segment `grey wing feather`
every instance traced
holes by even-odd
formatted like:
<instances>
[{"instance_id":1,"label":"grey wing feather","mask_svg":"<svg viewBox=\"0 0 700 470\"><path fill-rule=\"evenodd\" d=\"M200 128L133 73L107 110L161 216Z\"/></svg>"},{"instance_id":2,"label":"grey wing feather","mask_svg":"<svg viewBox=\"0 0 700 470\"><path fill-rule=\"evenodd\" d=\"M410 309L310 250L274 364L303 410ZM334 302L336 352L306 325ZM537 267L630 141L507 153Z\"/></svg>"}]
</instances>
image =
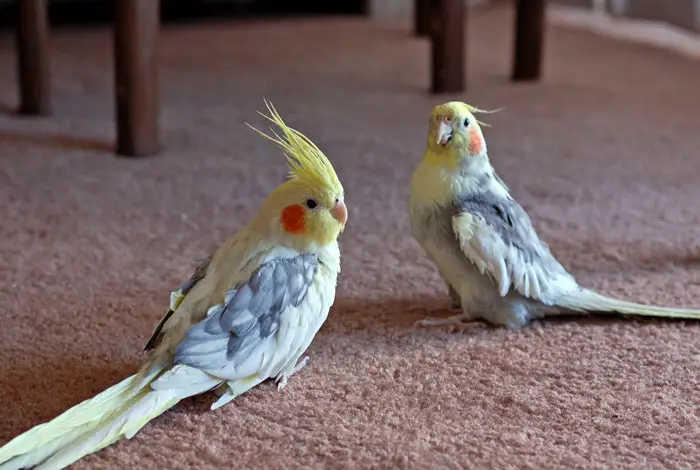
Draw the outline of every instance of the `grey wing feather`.
<instances>
[{"instance_id":1,"label":"grey wing feather","mask_svg":"<svg viewBox=\"0 0 700 470\"><path fill-rule=\"evenodd\" d=\"M193 273L189 279L178 288L178 293L184 297L201 279L203 279L210 264L212 259L211 256L201 261L196 265ZM144 349L144 351L149 351L155 348L162 338L162 328L175 311L171 307L159 322Z\"/></svg>"},{"instance_id":2,"label":"grey wing feather","mask_svg":"<svg viewBox=\"0 0 700 470\"><path fill-rule=\"evenodd\" d=\"M453 216L457 216L465 212L479 216L496 231L504 242L517 248L522 254L526 261L530 261L544 252L549 253L549 248L536 234L528 215L514 199L501 199L489 192L476 194L469 197L458 200L454 206Z\"/></svg>"},{"instance_id":3,"label":"grey wing feather","mask_svg":"<svg viewBox=\"0 0 700 470\"><path fill-rule=\"evenodd\" d=\"M247 282L237 285L227 293L224 303L211 308L204 319L190 328L176 350L174 362L194 367L213 374L227 367L237 368L247 360L255 351L260 341L276 333L279 327L281 317L289 307L299 307L313 282L318 262L314 255L301 255L293 258L282 258L269 261L258 268Z\"/></svg>"},{"instance_id":4,"label":"grey wing feather","mask_svg":"<svg viewBox=\"0 0 700 470\"><path fill-rule=\"evenodd\" d=\"M550 302L550 294L555 295L561 289L566 289L575 285L575 280L552 254L547 244L540 240L527 213L516 201L510 198L503 199L488 191L469 195L456 201L453 208L454 218L466 213L488 226L498 238L499 242L482 239L475 243L467 242L475 250L468 250L475 256L472 261L487 267L484 271L497 285L514 287L522 296Z\"/></svg>"}]
</instances>

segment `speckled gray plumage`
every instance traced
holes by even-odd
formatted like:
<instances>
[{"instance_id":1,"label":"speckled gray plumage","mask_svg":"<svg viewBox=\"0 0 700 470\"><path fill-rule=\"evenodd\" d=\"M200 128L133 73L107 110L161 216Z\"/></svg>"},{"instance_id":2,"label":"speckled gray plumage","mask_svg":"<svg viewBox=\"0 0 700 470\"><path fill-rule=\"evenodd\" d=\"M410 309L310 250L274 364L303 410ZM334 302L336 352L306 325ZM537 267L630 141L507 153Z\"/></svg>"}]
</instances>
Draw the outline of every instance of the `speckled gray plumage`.
<instances>
[{"instance_id":1,"label":"speckled gray plumage","mask_svg":"<svg viewBox=\"0 0 700 470\"><path fill-rule=\"evenodd\" d=\"M289 309L300 305L313 281L318 263L316 255L307 254L289 258L279 258L266 262L252 274L250 280L235 287L227 293L223 304L211 308L205 318L187 330L185 336L176 349L174 363L188 365L213 374L227 367L235 368L245 362L261 341L276 333L280 325L280 317L286 310L289 315Z\"/></svg>"},{"instance_id":2,"label":"speckled gray plumage","mask_svg":"<svg viewBox=\"0 0 700 470\"><path fill-rule=\"evenodd\" d=\"M450 214L450 228L452 228L452 218L457 217L465 212L484 219L485 223L497 232L506 245L515 247L522 254L523 260L527 263L536 263L543 266L545 271L552 274L562 274L567 272L552 254L547 244L539 236L533 226L531 219L518 202L512 198L499 198L491 191L486 190L468 194L461 195L454 200L451 206L443 209Z\"/></svg>"}]
</instances>

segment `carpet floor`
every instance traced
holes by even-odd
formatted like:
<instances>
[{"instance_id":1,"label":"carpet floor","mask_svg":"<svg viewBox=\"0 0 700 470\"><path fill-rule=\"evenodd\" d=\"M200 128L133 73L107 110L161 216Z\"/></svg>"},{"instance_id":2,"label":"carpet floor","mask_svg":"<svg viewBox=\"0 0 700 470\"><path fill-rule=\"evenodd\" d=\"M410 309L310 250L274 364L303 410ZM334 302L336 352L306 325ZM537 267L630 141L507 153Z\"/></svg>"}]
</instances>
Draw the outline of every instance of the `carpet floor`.
<instances>
[{"instance_id":1,"label":"carpet floor","mask_svg":"<svg viewBox=\"0 0 700 470\"><path fill-rule=\"evenodd\" d=\"M563 264L586 286L617 297L649 303L700 307L700 86L700 64L659 50L556 27L549 29L544 81L533 84L510 84L511 10L497 8L475 11L469 25L469 92L441 97L428 96L428 44L411 36L409 23L384 24L355 19L318 19L165 27L161 55L163 153L151 159L114 159L111 42L107 28L56 32L51 44L56 116L45 120L12 116L16 102L13 47L9 37L0 37L0 319L0 444L135 372L143 346L166 308L170 291L188 277L193 265L253 216L265 194L285 178L284 159L275 147L242 124L246 121L262 127L263 96L271 100L289 123L305 132L331 157L346 189L350 220L341 240L343 265L335 307L311 347L309 365L280 393L268 382L213 413L210 394L186 400L135 435L73 465L75 469L252 468L696 468L700 458L700 325L690 322L588 317L542 321L517 332L475 323L462 332L412 328L418 318L449 315L449 299L436 272L409 235L407 203L409 177L424 148L427 117L433 104L456 98L500 112L485 117L492 126L485 129L492 161Z\"/></svg>"}]
</instances>

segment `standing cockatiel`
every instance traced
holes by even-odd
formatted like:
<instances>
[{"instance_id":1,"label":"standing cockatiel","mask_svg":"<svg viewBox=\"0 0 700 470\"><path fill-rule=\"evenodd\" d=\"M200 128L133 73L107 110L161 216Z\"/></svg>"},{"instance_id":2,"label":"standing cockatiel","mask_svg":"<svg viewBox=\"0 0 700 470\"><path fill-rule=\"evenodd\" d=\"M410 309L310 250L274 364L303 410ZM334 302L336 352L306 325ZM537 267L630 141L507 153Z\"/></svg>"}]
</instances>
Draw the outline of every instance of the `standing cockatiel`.
<instances>
[{"instance_id":1,"label":"standing cockatiel","mask_svg":"<svg viewBox=\"0 0 700 470\"><path fill-rule=\"evenodd\" d=\"M215 389L221 397L211 407L216 409L267 379L274 378L280 389L286 385L287 379L305 365L308 357L299 360L326 319L335 297L336 283L340 270L340 255L337 239L347 220L343 188L330 162L312 142L299 132L286 126L275 110L268 105L272 121L281 128L283 136L268 137L279 145L288 157L291 177L267 197L255 218L238 233L229 239L205 262L198 266L191 279L172 295L170 309L156 328L146 348L149 355L138 373L64 413L50 422L36 426L0 448L0 469L38 468L59 469L124 437L130 438L151 420L187 397Z\"/></svg>"},{"instance_id":2,"label":"standing cockatiel","mask_svg":"<svg viewBox=\"0 0 700 470\"><path fill-rule=\"evenodd\" d=\"M489 162L485 140L474 113L483 111L461 102L449 102L435 107L431 113L426 153L412 175L409 213L413 234L437 269L445 282L454 307L462 309L462 314L443 319L425 319L418 323L425 325L452 325L479 319L514 329L520 328L533 319L551 315L581 312L609 312L658 317L700 319L700 310L675 309L641 305L609 298L580 286L551 253L547 245L540 240L526 212L511 196L508 189Z\"/></svg>"}]
</instances>

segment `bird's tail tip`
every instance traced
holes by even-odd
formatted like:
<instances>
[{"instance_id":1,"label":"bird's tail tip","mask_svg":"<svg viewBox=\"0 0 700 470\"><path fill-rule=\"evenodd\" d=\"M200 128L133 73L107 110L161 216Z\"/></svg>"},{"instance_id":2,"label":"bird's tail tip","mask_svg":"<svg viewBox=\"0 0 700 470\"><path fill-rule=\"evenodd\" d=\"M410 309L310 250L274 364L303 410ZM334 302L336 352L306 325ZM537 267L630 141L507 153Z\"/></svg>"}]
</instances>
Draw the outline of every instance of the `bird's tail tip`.
<instances>
[{"instance_id":1,"label":"bird's tail tip","mask_svg":"<svg viewBox=\"0 0 700 470\"><path fill-rule=\"evenodd\" d=\"M16 470L36 467L41 468L62 469L87 455L98 451L123 438L130 439L148 422L177 403L180 399L167 393L143 390L120 403L115 402L95 415L94 419L75 426L69 424L53 429L51 433L37 435L37 439L29 445L22 448L14 448L11 455L3 455L0 461L0 470ZM53 423L48 421L50 428Z\"/></svg>"},{"instance_id":2,"label":"bird's tail tip","mask_svg":"<svg viewBox=\"0 0 700 470\"><path fill-rule=\"evenodd\" d=\"M132 387L135 376L132 375L95 396L80 403L67 410L52 420L38 425L15 437L0 448L0 470L14 467L4 465L8 462L23 454L28 454L51 443L55 443L59 440L65 440L71 432L88 424L101 416L101 412L107 409L116 402L120 403Z\"/></svg>"},{"instance_id":3,"label":"bird's tail tip","mask_svg":"<svg viewBox=\"0 0 700 470\"><path fill-rule=\"evenodd\" d=\"M163 399L157 400L151 407L146 399L152 395L159 396L164 394L152 393L148 387L138 383L136 374L128 378L97 395L71 408L52 420L38 425L13 439L0 448L0 470L11 470L36 467L58 469L69 465L83 456L95 452L124 437L130 438L147 422L178 401L164 403ZM141 405L134 414L134 407Z\"/></svg>"},{"instance_id":4,"label":"bird's tail tip","mask_svg":"<svg viewBox=\"0 0 700 470\"><path fill-rule=\"evenodd\" d=\"M123 438L130 439L150 421L172 407L185 397L204 392L219 384L220 380L199 371L199 381L192 382L193 372L188 368L174 368L176 377L157 388L152 387L154 381L162 375L162 368L155 366L145 368L138 373L107 389L98 395L75 406L53 420L35 427L15 438L0 449L0 470L18 470L23 468L62 469L87 455L98 451Z\"/></svg>"},{"instance_id":5,"label":"bird's tail tip","mask_svg":"<svg viewBox=\"0 0 700 470\"><path fill-rule=\"evenodd\" d=\"M632 315L648 317L677 319L700 320L700 310L694 309L665 307L652 305L647 305L611 298L587 289L583 289L573 294L568 295L564 300L563 298L560 306L581 311L608 313L617 313L623 315Z\"/></svg>"}]
</instances>

